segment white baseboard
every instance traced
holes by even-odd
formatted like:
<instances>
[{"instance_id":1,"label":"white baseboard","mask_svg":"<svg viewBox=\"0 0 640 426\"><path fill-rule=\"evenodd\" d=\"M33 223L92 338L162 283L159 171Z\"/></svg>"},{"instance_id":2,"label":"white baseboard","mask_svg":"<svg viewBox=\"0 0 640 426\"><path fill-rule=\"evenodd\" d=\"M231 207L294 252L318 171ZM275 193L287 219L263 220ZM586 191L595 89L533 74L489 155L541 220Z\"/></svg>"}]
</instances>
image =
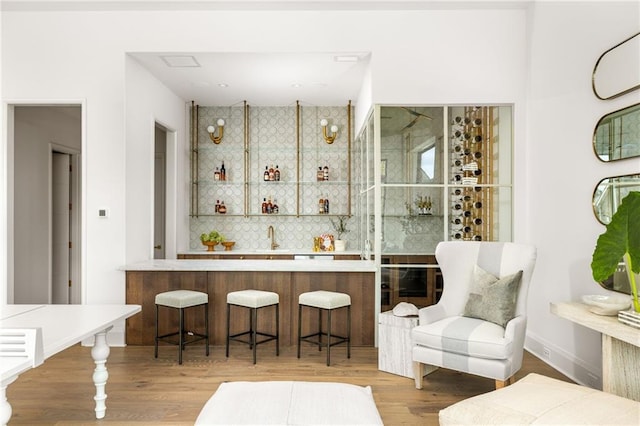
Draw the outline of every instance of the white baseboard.
<instances>
[{"instance_id":1,"label":"white baseboard","mask_svg":"<svg viewBox=\"0 0 640 426\"><path fill-rule=\"evenodd\" d=\"M591 365L547 341L539 336L528 332L525 341L525 349L532 354L544 362L579 384L595 389L602 390L602 365ZM548 354L546 353L545 349L548 349Z\"/></svg>"}]
</instances>

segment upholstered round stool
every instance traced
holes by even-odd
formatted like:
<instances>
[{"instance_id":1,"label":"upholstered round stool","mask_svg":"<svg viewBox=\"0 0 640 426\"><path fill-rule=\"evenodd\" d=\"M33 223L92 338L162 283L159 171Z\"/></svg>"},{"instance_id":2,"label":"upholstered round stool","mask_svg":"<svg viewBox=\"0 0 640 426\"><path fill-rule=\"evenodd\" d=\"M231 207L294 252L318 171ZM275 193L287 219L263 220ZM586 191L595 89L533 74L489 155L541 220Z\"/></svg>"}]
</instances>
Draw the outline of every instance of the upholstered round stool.
<instances>
[{"instance_id":1,"label":"upholstered round stool","mask_svg":"<svg viewBox=\"0 0 640 426\"><path fill-rule=\"evenodd\" d=\"M351 315L351 299L348 294L328 291L319 290L300 294L299 299L297 357L300 358L300 349L301 341L304 340L318 345L318 350L321 350L323 345L323 336L326 336L327 359L326 364L330 366L330 348L335 345L347 342L347 358L350 358ZM307 335L302 336L302 310L303 306L318 309L318 331ZM332 334L332 311L340 308L347 308L347 336L341 336ZM327 310L327 332L322 332L322 312Z\"/></svg>"},{"instance_id":2,"label":"upholstered round stool","mask_svg":"<svg viewBox=\"0 0 640 426\"><path fill-rule=\"evenodd\" d=\"M155 332L155 358L158 358L158 342L161 340L179 346L178 353L178 358L179 364L182 364L182 352L186 345L192 343L202 340L206 340L205 345L206 356L209 356L209 333L208 310L208 294L203 292L188 290L177 290L160 293L155 296L156 313ZM179 327L178 331L168 333L159 336L159 329L158 324L160 306L168 308L178 309L179 313ZM185 330L184 313L184 309L196 306L204 306L204 313L205 333L203 334ZM173 339L166 339L169 337L178 335L178 342Z\"/></svg>"},{"instance_id":3,"label":"upholstered round stool","mask_svg":"<svg viewBox=\"0 0 640 426\"><path fill-rule=\"evenodd\" d=\"M231 340L237 341L248 344L253 351L253 363L256 364L256 359L257 345L271 341L276 339L276 355L279 356L279 294L272 292L256 290L243 290L227 293L227 327L226 350L226 356L229 357L229 345ZM231 334L230 314L232 306L244 307L249 309L249 330ZM274 334L257 331L257 317L258 309L269 307L270 306L275 306L275 312L276 328ZM242 339L240 337L248 334L248 340ZM265 339L257 340L258 335L265 337Z\"/></svg>"}]
</instances>

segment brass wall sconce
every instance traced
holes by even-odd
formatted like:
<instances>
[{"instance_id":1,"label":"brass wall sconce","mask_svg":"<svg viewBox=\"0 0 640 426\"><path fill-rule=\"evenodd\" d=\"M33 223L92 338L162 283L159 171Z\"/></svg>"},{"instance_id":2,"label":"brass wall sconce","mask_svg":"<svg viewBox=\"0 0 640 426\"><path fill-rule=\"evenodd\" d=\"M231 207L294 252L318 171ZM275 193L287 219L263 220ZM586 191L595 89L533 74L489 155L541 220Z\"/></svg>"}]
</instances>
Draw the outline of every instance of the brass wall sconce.
<instances>
[{"instance_id":1,"label":"brass wall sconce","mask_svg":"<svg viewBox=\"0 0 640 426\"><path fill-rule=\"evenodd\" d=\"M331 131L331 135L328 135L327 132L328 121L325 119L321 119L320 123L322 127L323 133L323 137L325 140L327 144L332 144L334 141L337 135L338 130L338 126L336 125L332 125L330 129Z\"/></svg>"},{"instance_id":2,"label":"brass wall sconce","mask_svg":"<svg viewBox=\"0 0 640 426\"><path fill-rule=\"evenodd\" d=\"M218 118L217 123L219 129L218 136L215 136L215 130L216 130L215 126L211 125L207 127L207 130L211 139L213 143L218 144L221 142L224 134L224 127L225 123L224 119L219 119Z\"/></svg>"}]
</instances>

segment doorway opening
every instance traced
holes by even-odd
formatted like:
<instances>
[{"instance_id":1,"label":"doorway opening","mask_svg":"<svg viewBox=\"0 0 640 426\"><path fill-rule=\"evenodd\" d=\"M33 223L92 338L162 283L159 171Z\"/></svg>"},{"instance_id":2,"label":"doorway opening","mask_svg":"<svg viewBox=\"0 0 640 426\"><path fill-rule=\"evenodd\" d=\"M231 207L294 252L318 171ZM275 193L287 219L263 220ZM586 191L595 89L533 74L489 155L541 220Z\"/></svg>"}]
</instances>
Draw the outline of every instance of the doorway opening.
<instances>
[{"instance_id":1,"label":"doorway opening","mask_svg":"<svg viewBox=\"0 0 640 426\"><path fill-rule=\"evenodd\" d=\"M8 143L10 147L8 161L9 188L7 198L9 208L7 224L9 238L7 242L8 260L7 303L23 304L82 303L81 262L81 153L83 136L82 125L83 109L82 104L14 104L8 106Z\"/></svg>"}]
</instances>

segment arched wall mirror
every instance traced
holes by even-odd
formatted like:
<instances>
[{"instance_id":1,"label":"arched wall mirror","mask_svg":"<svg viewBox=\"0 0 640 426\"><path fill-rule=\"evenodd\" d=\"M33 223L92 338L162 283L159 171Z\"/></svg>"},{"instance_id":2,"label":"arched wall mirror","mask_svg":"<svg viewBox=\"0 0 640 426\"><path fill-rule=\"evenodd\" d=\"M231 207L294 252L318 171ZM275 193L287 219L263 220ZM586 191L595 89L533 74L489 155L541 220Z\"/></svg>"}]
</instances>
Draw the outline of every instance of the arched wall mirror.
<instances>
[{"instance_id":1,"label":"arched wall mirror","mask_svg":"<svg viewBox=\"0 0 640 426\"><path fill-rule=\"evenodd\" d=\"M640 88L640 33L637 33L606 51L599 57L594 67L592 78L592 85L594 93L598 98L604 100L614 98Z\"/></svg>"},{"instance_id":2,"label":"arched wall mirror","mask_svg":"<svg viewBox=\"0 0 640 426\"><path fill-rule=\"evenodd\" d=\"M596 186L593 193L593 207L594 213L599 222L605 225L609 224L613 215L624 197L631 191L640 191L640 174L630 174L621 176L609 177L602 179Z\"/></svg>"},{"instance_id":3,"label":"arched wall mirror","mask_svg":"<svg viewBox=\"0 0 640 426\"><path fill-rule=\"evenodd\" d=\"M595 154L601 161L608 162L640 156L640 104L636 104L608 114L602 117L598 122L595 128L593 138L593 146Z\"/></svg>"}]
</instances>

